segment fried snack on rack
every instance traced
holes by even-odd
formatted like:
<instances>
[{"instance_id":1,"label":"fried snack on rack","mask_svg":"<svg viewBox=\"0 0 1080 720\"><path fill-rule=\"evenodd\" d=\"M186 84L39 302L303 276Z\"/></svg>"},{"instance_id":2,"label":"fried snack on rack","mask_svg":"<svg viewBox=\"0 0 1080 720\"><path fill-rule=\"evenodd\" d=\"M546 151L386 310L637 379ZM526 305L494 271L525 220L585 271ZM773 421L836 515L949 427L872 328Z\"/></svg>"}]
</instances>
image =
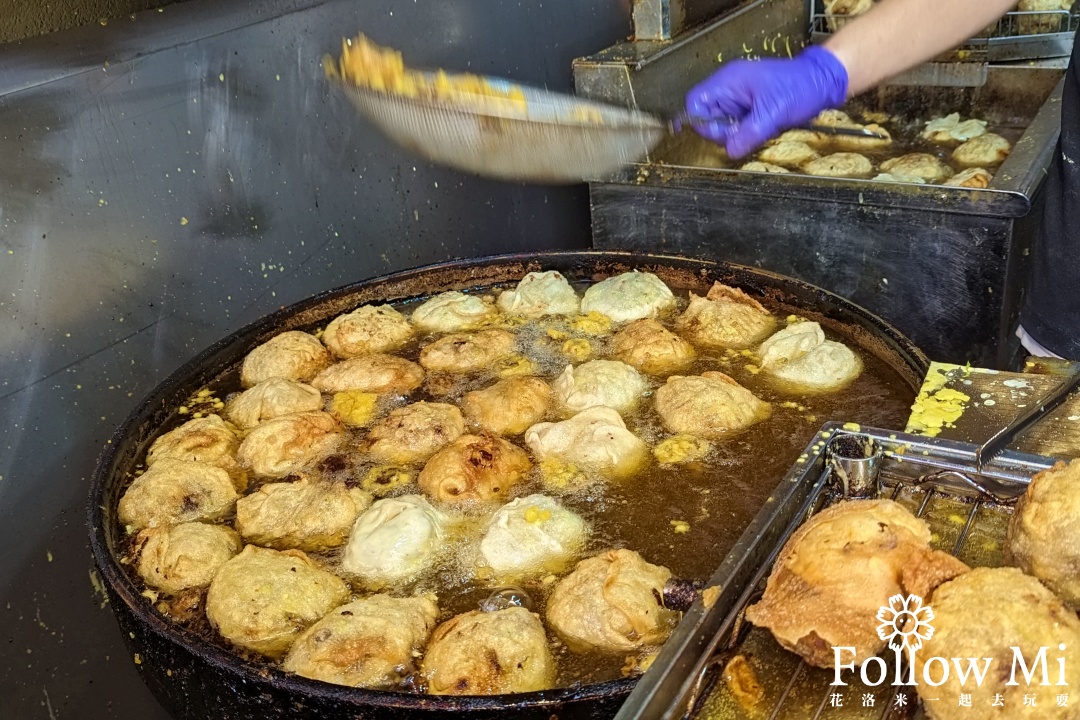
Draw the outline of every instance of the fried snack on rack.
<instances>
[{"instance_id":1,"label":"fried snack on rack","mask_svg":"<svg viewBox=\"0 0 1080 720\"><path fill-rule=\"evenodd\" d=\"M273 377L279 377L300 382L309 382L320 371L331 363L332 358L330 353L317 338L307 333L299 331L286 331L253 349L245 358L241 370L241 382L244 388L248 388Z\"/></svg>"},{"instance_id":2,"label":"fried snack on rack","mask_svg":"<svg viewBox=\"0 0 1080 720\"><path fill-rule=\"evenodd\" d=\"M411 598L396 598L381 593L339 607L307 630L296 641L283 663L283 669L305 677L345 686L393 690L412 670L437 620L438 610L434 594Z\"/></svg>"},{"instance_id":3,"label":"fried snack on rack","mask_svg":"<svg viewBox=\"0 0 1080 720\"><path fill-rule=\"evenodd\" d=\"M467 393L462 399L461 406L464 416L469 423L478 429L501 435L518 435L543 419L551 406L552 392L548 384L542 379L530 376L504 378L489 387Z\"/></svg>"},{"instance_id":4,"label":"fried snack on rack","mask_svg":"<svg viewBox=\"0 0 1080 720\"><path fill-rule=\"evenodd\" d=\"M227 418L242 429L252 429L261 422L289 414L319 410L322 406L322 396L318 389L311 386L282 378L270 378L227 400L225 411Z\"/></svg>"},{"instance_id":5,"label":"fried snack on rack","mask_svg":"<svg viewBox=\"0 0 1080 720\"><path fill-rule=\"evenodd\" d=\"M873 166L869 159L859 153L845 152L838 152L809 161L801 169L808 174L816 176L839 178L869 178L873 171Z\"/></svg>"},{"instance_id":6,"label":"fried snack on rack","mask_svg":"<svg viewBox=\"0 0 1080 720\"><path fill-rule=\"evenodd\" d=\"M979 189L988 188L993 179L993 175L985 169L980 167L965 170L942 182L942 185L949 186Z\"/></svg>"},{"instance_id":7,"label":"fried snack on rack","mask_svg":"<svg viewBox=\"0 0 1080 720\"><path fill-rule=\"evenodd\" d=\"M324 69L329 76L345 80L361 87L411 98L428 99L442 102L513 113L524 116L527 112L527 103L522 89L514 85L500 83L496 85L483 77L471 74L448 74L441 70L433 74L425 73L407 68L399 51L377 45L361 34L355 38L343 40L341 57L335 62L331 57L324 58Z\"/></svg>"},{"instance_id":8,"label":"fried snack on rack","mask_svg":"<svg viewBox=\"0 0 1080 720\"><path fill-rule=\"evenodd\" d=\"M556 271L529 272L513 290L507 290L500 293L497 302L497 307L506 314L534 318L550 315L576 315L580 308L580 298L564 276Z\"/></svg>"},{"instance_id":9,"label":"fried snack on rack","mask_svg":"<svg viewBox=\"0 0 1080 720\"><path fill-rule=\"evenodd\" d=\"M429 498L445 505L498 502L504 501L515 486L521 482L532 466L527 453L512 443L495 435L464 435L433 455L426 463L418 478L419 487Z\"/></svg>"},{"instance_id":10,"label":"fried snack on rack","mask_svg":"<svg viewBox=\"0 0 1080 720\"><path fill-rule=\"evenodd\" d=\"M1040 580L1074 610L1080 608L1080 523L1080 460L1074 460L1067 464L1060 462L1050 470L1038 473L1031 481L1026 492L1019 501L1010 521L1005 547L1006 561Z\"/></svg>"},{"instance_id":11,"label":"fried snack on rack","mask_svg":"<svg viewBox=\"0 0 1080 720\"><path fill-rule=\"evenodd\" d=\"M842 343L826 340L820 325L815 322L799 322L779 331L764 342L758 352L761 358L760 367L782 389L801 394L833 393L843 389L852 383L862 371L862 362L855 353Z\"/></svg>"},{"instance_id":12,"label":"fried snack on rack","mask_svg":"<svg viewBox=\"0 0 1080 720\"><path fill-rule=\"evenodd\" d=\"M661 644L666 640L674 627L678 614L666 609L663 604L663 590L672 573L666 567L649 564L634 550L610 550L580 562L572 573L561 580L553 589L547 605L546 616L548 623L570 649L576 652L598 651L623 653Z\"/></svg>"},{"instance_id":13,"label":"fried snack on rack","mask_svg":"<svg viewBox=\"0 0 1080 720\"><path fill-rule=\"evenodd\" d=\"M1080 714L1072 698L1064 706L1054 700L1070 688L1056 685L1062 680L1074 689L1080 681L1080 619L1037 580L1014 568L978 568L938 587L930 599L933 633L915 653L914 674L918 681L917 690L931 720L999 720L1005 718L1037 718L1041 720L1076 720ZM930 685L924 682L924 672L936 681L942 680L942 658L951 665L960 661L967 670L967 682L961 683L955 665L941 684ZM983 670L983 680L979 683L969 670L973 667ZM1034 674L1029 685L1019 660ZM971 707L959 706L958 697L968 695ZM1026 700L1030 696L1037 698L1035 708ZM1037 658L1045 657L1043 666Z\"/></svg>"},{"instance_id":14,"label":"fried snack on rack","mask_svg":"<svg viewBox=\"0 0 1080 720\"><path fill-rule=\"evenodd\" d=\"M697 376L672 376L655 392L655 407L667 430L673 433L686 434L707 439L725 439L746 430L753 425L768 418L771 413L771 406L758 398L727 375L717 371L709 371Z\"/></svg>"},{"instance_id":15,"label":"fried snack on rack","mask_svg":"<svg viewBox=\"0 0 1080 720\"><path fill-rule=\"evenodd\" d=\"M581 312L586 315L596 311L616 323L628 322L644 318L655 318L673 308L676 303L674 295L664 282L654 274L635 270L608 278L589 287L584 293L581 304Z\"/></svg>"},{"instance_id":16,"label":"fried snack on rack","mask_svg":"<svg viewBox=\"0 0 1080 720\"><path fill-rule=\"evenodd\" d=\"M368 435L360 445L360 450L369 454L376 462L399 465L423 462L440 449L459 438L465 431L465 421L459 409L449 404L420 401L394 410L372 427Z\"/></svg>"},{"instance_id":17,"label":"fried snack on rack","mask_svg":"<svg viewBox=\"0 0 1080 720\"><path fill-rule=\"evenodd\" d=\"M645 379L631 365L615 360L593 360L575 366L568 365L563 373L553 382L552 387L558 408L568 416L596 406L608 407L623 413L630 411L639 403L647 387Z\"/></svg>"},{"instance_id":18,"label":"fried snack on rack","mask_svg":"<svg viewBox=\"0 0 1080 720\"><path fill-rule=\"evenodd\" d=\"M580 516L564 507L551 497L539 494L533 494L510 502L498 510L488 522L484 535L479 545L479 563L490 569L494 578L503 582L547 574L564 572L567 566L584 547L589 528Z\"/></svg>"},{"instance_id":19,"label":"fried snack on rack","mask_svg":"<svg viewBox=\"0 0 1080 720\"><path fill-rule=\"evenodd\" d=\"M696 355L692 346L685 340L668 330L655 319L642 319L633 322L623 328L611 339L611 351L614 358L650 375L665 375L685 369L692 363Z\"/></svg>"},{"instance_id":20,"label":"fried snack on rack","mask_svg":"<svg viewBox=\"0 0 1080 720\"><path fill-rule=\"evenodd\" d=\"M952 160L959 166L963 168L976 167L987 167L999 164L1007 158L1011 151L1011 144L1003 137L994 133L985 133L964 143L955 149L952 154Z\"/></svg>"},{"instance_id":21,"label":"fried snack on rack","mask_svg":"<svg viewBox=\"0 0 1080 720\"><path fill-rule=\"evenodd\" d=\"M936 183L953 175L953 169L933 155L925 153L911 153L884 161L880 167L882 172L902 177L917 177L928 183Z\"/></svg>"},{"instance_id":22,"label":"fried snack on rack","mask_svg":"<svg viewBox=\"0 0 1080 720\"><path fill-rule=\"evenodd\" d=\"M428 693L435 695L496 695L544 690L552 687L556 679L556 664L549 648L547 636L539 616L522 607L511 607L493 612L472 611L455 617L436 628L424 656L422 671L428 682Z\"/></svg>"},{"instance_id":23,"label":"fried snack on rack","mask_svg":"<svg viewBox=\"0 0 1080 720\"><path fill-rule=\"evenodd\" d=\"M337 316L326 327L322 336L322 341L336 357L343 359L376 353L391 353L401 348L414 334L414 330L405 316L389 305L364 305L351 312Z\"/></svg>"},{"instance_id":24,"label":"fried snack on rack","mask_svg":"<svg viewBox=\"0 0 1080 720\"><path fill-rule=\"evenodd\" d=\"M967 571L968 567L952 556L929 548L931 534L928 525L891 500L857 500L841 502L822 511L801 526L783 548L772 570L762 600L746 610L746 618L755 625L769 629L780 644L803 657L808 663L820 667L832 667L835 647L854 647L857 666L884 649L886 643L878 634L878 612L893 596L914 594L926 599L935 586Z\"/></svg>"}]
</instances>

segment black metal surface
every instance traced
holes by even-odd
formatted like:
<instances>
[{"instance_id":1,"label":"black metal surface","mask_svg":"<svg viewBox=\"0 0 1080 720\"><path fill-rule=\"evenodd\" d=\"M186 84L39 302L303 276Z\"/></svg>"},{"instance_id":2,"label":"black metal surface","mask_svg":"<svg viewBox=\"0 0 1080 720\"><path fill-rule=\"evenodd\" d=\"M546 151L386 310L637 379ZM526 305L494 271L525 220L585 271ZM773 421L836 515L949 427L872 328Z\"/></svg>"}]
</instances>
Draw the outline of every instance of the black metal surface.
<instances>
[{"instance_id":1,"label":"black metal surface","mask_svg":"<svg viewBox=\"0 0 1080 720\"><path fill-rule=\"evenodd\" d=\"M900 334L857 306L804 283L750 268L660 255L592 252L570 252L504 256L446 263L360 283L316 296L267 316L205 350L156 387L125 420L102 455L92 481L88 509L92 551L129 648L146 683L176 717L242 719L293 717L300 705L306 718L400 717L436 714L488 718L511 707L523 717L591 718L610 717L634 683L628 680L514 696L512 703L498 698L427 697L351 689L308 681L269 668L250 665L191 632L168 624L141 595L117 562L118 528L114 512L122 486L160 425L193 393L224 373L233 372L251 348L286 329L309 328L361 303L410 298L450 290L512 282L531 270L556 269L572 280L588 280L635 268L654 272L671 285L704 292L715 279L739 287L781 309L801 312L840 333L849 342L879 356L900 373L914 390L928 366L925 357Z\"/></svg>"},{"instance_id":2,"label":"black metal surface","mask_svg":"<svg viewBox=\"0 0 1080 720\"><path fill-rule=\"evenodd\" d=\"M317 60L360 29L427 65L508 75L555 90L570 90L570 60L627 35L630 18L622 0L547 0L542 3L385 0L192 0L166 8L0 48L0 549L0 719L162 720L168 716L146 689L101 591L95 588L84 523L87 486L94 461L117 425L145 394L189 357L223 336L285 304L356 280L448 258L527 250L588 247L590 232L585 188L547 189L486 182L417 162L358 121L344 99L324 92Z\"/></svg>"}]
</instances>

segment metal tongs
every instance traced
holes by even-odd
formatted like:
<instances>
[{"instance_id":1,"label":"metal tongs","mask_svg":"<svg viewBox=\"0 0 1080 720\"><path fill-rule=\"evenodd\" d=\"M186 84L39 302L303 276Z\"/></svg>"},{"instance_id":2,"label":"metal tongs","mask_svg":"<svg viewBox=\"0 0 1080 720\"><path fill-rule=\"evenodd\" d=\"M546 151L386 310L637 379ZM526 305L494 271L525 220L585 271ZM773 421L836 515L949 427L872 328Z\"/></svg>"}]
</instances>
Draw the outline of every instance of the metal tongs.
<instances>
[{"instance_id":1,"label":"metal tongs","mask_svg":"<svg viewBox=\"0 0 1080 720\"><path fill-rule=\"evenodd\" d=\"M1031 407L993 435L976 451L975 465L979 472L996 456L1008 447L1016 437L1028 429L1048 413L1060 406L1072 393L1080 382L1080 367L1073 366L1071 374Z\"/></svg>"},{"instance_id":2,"label":"metal tongs","mask_svg":"<svg viewBox=\"0 0 1080 720\"><path fill-rule=\"evenodd\" d=\"M868 139L887 140L888 138L884 135L864 127L850 127L810 123L795 128L819 133L824 135L839 136L850 136ZM669 121L670 130L675 133L681 132L684 128L719 120L733 127L738 125L738 118L730 117L721 119L713 118L702 118L694 117L683 111Z\"/></svg>"}]
</instances>

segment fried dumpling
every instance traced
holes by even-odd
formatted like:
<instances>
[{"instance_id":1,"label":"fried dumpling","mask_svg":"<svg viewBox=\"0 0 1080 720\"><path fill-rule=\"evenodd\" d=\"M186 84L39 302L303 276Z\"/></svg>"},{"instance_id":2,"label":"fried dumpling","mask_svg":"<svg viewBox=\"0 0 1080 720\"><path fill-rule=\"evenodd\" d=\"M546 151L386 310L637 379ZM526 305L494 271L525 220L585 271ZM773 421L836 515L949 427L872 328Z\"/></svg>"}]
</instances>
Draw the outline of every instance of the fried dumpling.
<instances>
[{"instance_id":1,"label":"fried dumpling","mask_svg":"<svg viewBox=\"0 0 1080 720\"><path fill-rule=\"evenodd\" d=\"M390 395L407 395L422 384L425 376L422 368L414 362L393 355L377 354L370 354L341 361L326 368L313 379L312 385L321 391L330 394L351 391L356 391Z\"/></svg>"},{"instance_id":2,"label":"fried dumpling","mask_svg":"<svg viewBox=\"0 0 1080 720\"><path fill-rule=\"evenodd\" d=\"M965 170L944 181L942 184L947 186L962 187L981 189L988 188L993 179L993 175L985 169L980 167Z\"/></svg>"},{"instance_id":3,"label":"fried dumpling","mask_svg":"<svg viewBox=\"0 0 1080 720\"><path fill-rule=\"evenodd\" d=\"M567 366L565 370L554 382L552 386L557 404L564 413L571 415L594 406L605 406L623 413L630 411L639 403L647 387L647 383L637 370L625 363L613 360L592 360L577 366Z\"/></svg>"},{"instance_id":4,"label":"fried dumpling","mask_svg":"<svg viewBox=\"0 0 1080 720\"><path fill-rule=\"evenodd\" d=\"M1011 152L1011 144L1002 136L992 133L985 133L962 144L954 150L951 157L954 163L962 168L994 166L1004 161Z\"/></svg>"},{"instance_id":5,"label":"fried dumpling","mask_svg":"<svg viewBox=\"0 0 1080 720\"><path fill-rule=\"evenodd\" d=\"M418 494L378 500L356 520L342 557L342 570L360 578L367 587L374 588L397 586L413 580L437 560L441 551L448 517Z\"/></svg>"},{"instance_id":6,"label":"fried dumpling","mask_svg":"<svg viewBox=\"0 0 1080 720\"><path fill-rule=\"evenodd\" d=\"M715 282L705 298L691 294L688 308L676 319L676 330L692 343L706 348L733 349L744 349L755 345L772 333L776 323L775 318L758 302L741 290Z\"/></svg>"},{"instance_id":7,"label":"fried dumpling","mask_svg":"<svg viewBox=\"0 0 1080 720\"><path fill-rule=\"evenodd\" d=\"M238 453L239 462L258 476L280 478L301 469L310 462L335 450L344 439L344 427L331 415L321 411L315 411L284 416L262 423L251 431L241 443Z\"/></svg>"},{"instance_id":8,"label":"fried dumpling","mask_svg":"<svg viewBox=\"0 0 1080 720\"><path fill-rule=\"evenodd\" d=\"M840 150L853 153L884 149L892 145L893 141L892 137L888 130L880 125L875 123L864 125L854 123L848 127L852 129L860 129L870 131L881 137L846 135L837 135L832 138L834 147Z\"/></svg>"},{"instance_id":9,"label":"fried dumpling","mask_svg":"<svg viewBox=\"0 0 1080 720\"><path fill-rule=\"evenodd\" d=\"M202 520L210 521L220 519L232 511L238 497L233 481L228 472L220 468L196 462L167 458L160 460L133 481L119 501L118 516L120 523L137 530L147 527L157 527Z\"/></svg>"},{"instance_id":10,"label":"fried dumpling","mask_svg":"<svg viewBox=\"0 0 1080 720\"><path fill-rule=\"evenodd\" d=\"M568 464L584 473L596 473L617 479L632 476L648 460L648 449L644 442L627 429L619 413L614 409L598 406L582 411L569 419L556 423L538 423L525 433L525 442L539 461L556 461Z\"/></svg>"},{"instance_id":11,"label":"fried dumpling","mask_svg":"<svg viewBox=\"0 0 1080 720\"><path fill-rule=\"evenodd\" d=\"M391 353L399 349L413 337L415 331L406 317L389 305L364 305L351 312L337 316L328 324L322 335L322 341L336 357L344 359L375 353Z\"/></svg>"},{"instance_id":12,"label":"fried dumpling","mask_svg":"<svg viewBox=\"0 0 1080 720\"><path fill-rule=\"evenodd\" d=\"M774 565L761 601L747 609L746 618L757 626L769 629L779 643L817 667L832 667L834 656L833 647L855 647L854 663L861 664L884 649L886 642L877 634L877 613L895 595L913 594L926 598L937 585L967 571L967 567L953 556L931 549L929 526L892 500L856 500L841 502L818 513L800 527L783 548Z\"/></svg>"},{"instance_id":13,"label":"fried dumpling","mask_svg":"<svg viewBox=\"0 0 1080 720\"><path fill-rule=\"evenodd\" d=\"M436 295L416 308L412 313L411 320L415 326L427 332L458 332L476 329L495 318L497 311L492 304L479 297L456 291L451 291Z\"/></svg>"},{"instance_id":14,"label":"fried dumpling","mask_svg":"<svg viewBox=\"0 0 1080 720\"><path fill-rule=\"evenodd\" d=\"M811 122L812 125L826 126L831 127L847 127L853 125L854 121L848 113L839 109L825 109L818 114ZM845 5L860 4L862 0L834 0L834 4Z\"/></svg>"},{"instance_id":15,"label":"fried dumpling","mask_svg":"<svg viewBox=\"0 0 1080 720\"><path fill-rule=\"evenodd\" d=\"M794 128L786 131L776 138L767 142L766 145L774 145L786 142L793 142L804 143L815 149L819 149L826 146L830 143L831 137L823 132L802 128ZM783 172L788 172L785 168Z\"/></svg>"},{"instance_id":16,"label":"fried dumpling","mask_svg":"<svg viewBox=\"0 0 1080 720\"><path fill-rule=\"evenodd\" d=\"M419 487L429 498L444 504L503 501L514 487L519 484L531 468L532 464L524 450L496 435L464 435L433 455L426 463L418 478Z\"/></svg>"},{"instance_id":17,"label":"fried dumpling","mask_svg":"<svg viewBox=\"0 0 1080 720\"><path fill-rule=\"evenodd\" d=\"M427 371L466 374L479 372L492 369L497 362L513 354L516 348L516 336L511 332L499 329L491 329L473 333L458 333L447 335L423 348L420 355L420 363Z\"/></svg>"},{"instance_id":18,"label":"fried dumpling","mask_svg":"<svg viewBox=\"0 0 1080 720\"><path fill-rule=\"evenodd\" d=\"M663 604L663 590L671 575L667 568L648 563L637 553L626 549L610 550L580 562L572 573L561 580L553 589L547 604L546 615L547 622L570 649L576 651L630 652L661 644L667 639L677 622L678 614L666 609Z\"/></svg>"},{"instance_id":19,"label":"fried dumpling","mask_svg":"<svg viewBox=\"0 0 1080 720\"><path fill-rule=\"evenodd\" d=\"M136 540L138 549L137 571L147 585L170 595L175 595L185 590L209 585L217 571L223 564L240 552L242 545L239 535L230 527L194 522L168 526L148 527L139 533Z\"/></svg>"},{"instance_id":20,"label":"fried dumpling","mask_svg":"<svg viewBox=\"0 0 1080 720\"><path fill-rule=\"evenodd\" d=\"M774 174L789 174L790 170L781 166L759 161L752 161L742 165L739 169L746 172L754 172Z\"/></svg>"},{"instance_id":21,"label":"fried dumpling","mask_svg":"<svg viewBox=\"0 0 1080 720\"><path fill-rule=\"evenodd\" d=\"M802 166L803 171L811 175L838 178L869 178L873 171L873 166L869 159L859 153L845 152L838 152L812 160Z\"/></svg>"},{"instance_id":22,"label":"fried dumpling","mask_svg":"<svg viewBox=\"0 0 1080 720\"><path fill-rule=\"evenodd\" d=\"M857 355L842 343L826 340L820 325L815 322L799 322L779 331L764 342L759 350L762 371L784 388L798 393L825 393L836 392L850 385L861 373L862 364Z\"/></svg>"},{"instance_id":23,"label":"fried dumpling","mask_svg":"<svg viewBox=\"0 0 1080 720\"><path fill-rule=\"evenodd\" d=\"M493 612L472 611L452 618L436 628L423 658L422 671L428 682L428 693L435 695L496 695L537 691L552 687L556 678L556 667L542 622L537 615L522 607L510 607Z\"/></svg>"},{"instance_id":24,"label":"fried dumpling","mask_svg":"<svg viewBox=\"0 0 1080 720\"><path fill-rule=\"evenodd\" d=\"M609 318L616 323L622 323L644 318L654 318L674 307L676 303L674 295L664 282L654 274L646 272L632 271L610 277L591 286L585 291L581 304L581 312L585 314L597 312Z\"/></svg>"},{"instance_id":25,"label":"fried dumpling","mask_svg":"<svg viewBox=\"0 0 1080 720\"><path fill-rule=\"evenodd\" d=\"M250 429L265 421L284 415L319 410L322 406L322 397L320 391L311 386L282 378L271 378L260 383L229 399L226 405L225 412L230 421L242 429Z\"/></svg>"},{"instance_id":26,"label":"fried dumpling","mask_svg":"<svg viewBox=\"0 0 1080 720\"><path fill-rule=\"evenodd\" d=\"M962 121L959 113L953 113L947 116L929 121L920 135L922 138L938 144L953 144L966 141L985 134L987 122L973 119Z\"/></svg>"},{"instance_id":27,"label":"fried dumpling","mask_svg":"<svg viewBox=\"0 0 1080 720\"><path fill-rule=\"evenodd\" d=\"M923 179L926 183L936 183L953 175L953 169L934 156L926 153L911 153L883 162L880 167L883 172L902 177L915 177Z\"/></svg>"},{"instance_id":28,"label":"fried dumpling","mask_svg":"<svg viewBox=\"0 0 1080 720\"><path fill-rule=\"evenodd\" d=\"M614 358L650 375L665 375L687 368L693 361L696 354L692 346L686 341L653 319L642 319L631 323L623 328L612 338L611 351Z\"/></svg>"},{"instance_id":29,"label":"fried dumpling","mask_svg":"<svg viewBox=\"0 0 1080 720\"><path fill-rule=\"evenodd\" d=\"M294 548L307 551L324 551L344 544L357 517L372 504L372 495L361 489L348 487L342 482L313 481L307 477L293 482L269 483L237 501L235 526L247 542L277 549Z\"/></svg>"},{"instance_id":30,"label":"fried dumpling","mask_svg":"<svg viewBox=\"0 0 1080 720\"><path fill-rule=\"evenodd\" d=\"M197 462L218 467L228 471L239 491L246 487L246 475L236 461L240 441L235 427L214 413L204 417L191 420L157 438L147 452L146 463L149 468L162 459L173 459Z\"/></svg>"},{"instance_id":31,"label":"fried dumpling","mask_svg":"<svg viewBox=\"0 0 1080 720\"><path fill-rule=\"evenodd\" d=\"M916 689L929 716L935 720L999 720L1003 718L1038 718L1042 720L1074 720L1078 717L1074 698L1064 704L1054 702L1055 696L1068 691L1069 687L1046 687L1054 683L1076 687L1080 680L1080 619L1037 580L1014 568L977 568L938 587L930 599L933 632L914 653L914 676L919 679ZM978 682L971 675L963 684L955 671L942 678L941 658L977 658L976 662L962 661L966 667L982 667L984 675ZM970 707L959 706L957 699L963 694L970 698ZM923 680L925 673L944 682L927 685ZM1030 684L1024 679L1024 666L1034 671ZM1031 707L1027 698L1035 696L1038 706ZM931 658L938 658L927 668Z\"/></svg>"},{"instance_id":32,"label":"fried dumpling","mask_svg":"<svg viewBox=\"0 0 1080 720\"><path fill-rule=\"evenodd\" d=\"M376 689L394 689L411 671L437 621L438 609L433 595L411 598L396 598L381 593L341 606L313 625L296 640L283 663L283 669L301 676L345 686Z\"/></svg>"},{"instance_id":33,"label":"fried dumpling","mask_svg":"<svg viewBox=\"0 0 1080 720\"><path fill-rule=\"evenodd\" d=\"M926 180L920 177L900 175L895 173L880 173L872 178L874 181L881 182L898 182L918 184L926 184Z\"/></svg>"},{"instance_id":34,"label":"fried dumpling","mask_svg":"<svg viewBox=\"0 0 1080 720\"><path fill-rule=\"evenodd\" d=\"M252 350L245 358L241 370L241 383L246 389L271 378L278 377L299 382L308 382L320 371L331 363L331 355L319 340L308 333L297 331L288 331L280 334Z\"/></svg>"},{"instance_id":35,"label":"fried dumpling","mask_svg":"<svg viewBox=\"0 0 1080 720\"><path fill-rule=\"evenodd\" d=\"M1076 571L1080 564L1080 493L1076 492L1080 484L1080 461L1074 460L1067 464L1059 463L1050 470L1039 473L1033 478L1011 517L1005 548L1007 561L1040 580L1073 609L1080 609L1080 574Z\"/></svg>"},{"instance_id":36,"label":"fried dumpling","mask_svg":"<svg viewBox=\"0 0 1080 720\"><path fill-rule=\"evenodd\" d=\"M377 462L395 465L402 465L423 462L440 449L465 433L465 421L458 408L449 404L420 401L394 410L371 428L360 449Z\"/></svg>"},{"instance_id":37,"label":"fried dumpling","mask_svg":"<svg viewBox=\"0 0 1080 720\"><path fill-rule=\"evenodd\" d=\"M322 568L300 550L278 551L247 545L240 554L231 559L220 568L210 585L206 600L206 614L211 624L225 639L242 648L276 659L285 655L297 637L307 628L343 602L349 595L349 589L345 582L332 573Z\"/></svg>"},{"instance_id":38,"label":"fried dumpling","mask_svg":"<svg viewBox=\"0 0 1080 720\"><path fill-rule=\"evenodd\" d=\"M790 168L797 168L819 157L819 153L809 145L804 142L794 141L782 141L764 148L759 155L760 162Z\"/></svg>"},{"instance_id":39,"label":"fried dumpling","mask_svg":"<svg viewBox=\"0 0 1080 720\"><path fill-rule=\"evenodd\" d=\"M489 387L467 393L461 403L462 411L469 424L479 429L501 435L518 435L543 419L549 410L552 400L552 390L544 380L531 376L505 378Z\"/></svg>"},{"instance_id":40,"label":"fried dumpling","mask_svg":"<svg viewBox=\"0 0 1080 720\"><path fill-rule=\"evenodd\" d=\"M562 275L554 270L545 272L530 272L520 281L514 290L502 291L497 301L498 308L506 314L534 318L550 315L574 315L580 310L580 300L574 289Z\"/></svg>"},{"instance_id":41,"label":"fried dumpling","mask_svg":"<svg viewBox=\"0 0 1080 720\"><path fill-rule=\"evenodd\" d=\"M562 572L573 559L584 547L588 531L585 521L575 513L565 508L552 498L541 494L533 494L512 501L498 510L489 521L479 546L480 562L491 570L495 578L502 581L519 579L530 576Z\"/></svg>"},{"instance_id":42,"label":"fried dumpling","mask_svg":"<svg viewBox=\"0 0 1080 720\"><path fill-rule=\"evenodd\" d=\"M655 394L655 407L667 430L674 433L687 434L708 439L723 439L740 432L769 417L771 410L770 405L760 400L748 390L723 373L715 371L709 371L697 376L671 376Z\"/></svg>"}]
</instances>

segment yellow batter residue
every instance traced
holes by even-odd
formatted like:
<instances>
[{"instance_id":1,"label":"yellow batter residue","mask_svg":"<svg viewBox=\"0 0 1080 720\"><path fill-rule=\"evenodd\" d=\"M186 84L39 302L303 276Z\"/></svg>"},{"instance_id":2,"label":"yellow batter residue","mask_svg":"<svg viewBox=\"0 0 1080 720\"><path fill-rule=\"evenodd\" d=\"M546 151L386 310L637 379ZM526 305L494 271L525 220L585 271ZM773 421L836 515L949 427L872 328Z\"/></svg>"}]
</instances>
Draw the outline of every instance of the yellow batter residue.
<instances>
[{"instance_id":1,"label":"yellow batter residue","mask_svg":"<svg viewBox=\"0 0 1080 720\"><path fill-rule=\"evenodd\" d=\"M589 358L592 353L592 347L589 341L583 338L567 339L561 347L561 352L570 359L576 362L583 362Z\"/></svg>"},{"instance_id":2,"label":"yellow batter residue","mask_svg":"<svg viewBox=\"0 0 1080 720\"><path fill-rule=\"evenodd\" d=\"M376 394L353 390L348 390L334 394L330 409L333 415L346 425L360 427L368 425L374 418L378 398Z\"/></svg>"},{"instance_id":3,"label":"yellow batter residue","mask_svg":"<svg viewBox=\"0 0 1080 720\"><path fill-rule=\"evenodd\" d=\"M609 333L611 329L611 320L606 316L596 311L592 311L585 315L575 317L569 324L572 330L584 334L594 336L601 336Z\"/></svg>"},{"instance_id":4,"label":"yellow batter residue","mask_svg":"<svg viewBox=\"0 0 1080 720\"><path fill-rule=\"evenodd\" d=\"M929 371L922 388L914 404L908 421L907 432L932 437L939 435L944 427L952 427L964 412L971 398L965 393L946 387L950 379L943 369L934 367Z\"/></svg>"},{"instance_id":5,"label":"yellow batter residue","mask_svg":"<svg viewBox=\"0 0 1080 720\"><path fill-rule=\"evenodd\" d=\"M550 489L557 490L563 490L580 486L587 482L587 477L575 465L553 458L547 458L540 463L540 471L543 484Z\"/></svg>"},{"instance_id":6,"label":"yellow batter residue","mask_svg":"<svg viewBox=\"0 0 1080 720\"><path fill-rule=\"evenodd\" d=\"M689 435L677 435L660 442L652 451L660 464L672 464L696 462L702 460L710 450L710 444L705 440Z\"/></svg>"},{"instance_id":7,"label":"yellow batter residue","mask_svg":"<svg viewBox=\"0 0 1080 720\"><path fill-rule=\"evenodd\" d=\"M355 38L343 40L341 57L335 61L331 56L324 59L324 67L328 77L345 80L361 87L411 98L431 99L454 104L482 105L487 109L522 115L527 113L527 103L522 89L515 85L492 84L488 79L474 74L448 74L441 70L433 75L406 67L401 52L377 45L361 34Z\"/></svg>"}]
</instances>

